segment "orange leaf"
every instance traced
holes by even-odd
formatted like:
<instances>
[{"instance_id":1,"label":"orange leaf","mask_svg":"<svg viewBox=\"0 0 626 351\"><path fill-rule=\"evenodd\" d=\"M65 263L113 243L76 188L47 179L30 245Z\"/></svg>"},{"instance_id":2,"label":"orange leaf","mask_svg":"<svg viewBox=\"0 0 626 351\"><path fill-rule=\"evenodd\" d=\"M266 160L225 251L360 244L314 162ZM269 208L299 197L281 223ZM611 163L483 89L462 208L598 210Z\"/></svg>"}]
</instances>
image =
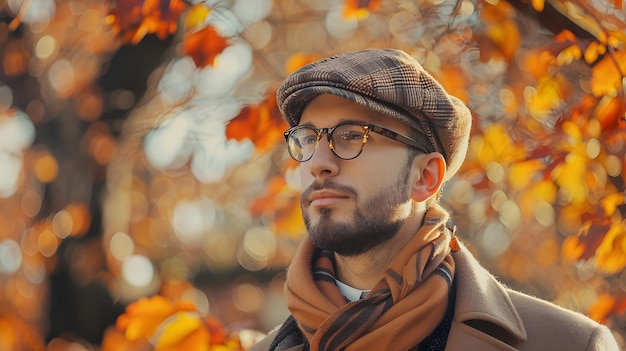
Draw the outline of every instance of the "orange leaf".
<instances>
[{"instance_id":1,"label":"orange leaf","mask_svg":"<svg viewBox=\"0 0 626 351\"><path fill-rule=\"evenodd\" d=\"M291 55L288 59L286 63L286 74L290 74L307 64L318 60L322 58L322 56L314 54L295 53Z\"/></svg>"},{"instance_id":2,"label":"orange leaf","mask_svg":"<svg viewBox=\"0 0 626 351\"><path fill-rule=\"evenodd\" d=\"M546 50L540 51L532 51L527 54L523 56L522 65L523 69L531 73L534 78L538 79L548 74L548 70L555 62L555 56L550 52Z\"/></svg>"},{"instance_id":3,"label":"orange leaf","mask_svg":"<svg viewBox=\"0 0 626 351\"><path fill-rule=\"evenodd\" d=\"M545 0L531 0L531 4L534 9L538 12L542 12L544 9L545 4Z\"/></svg>"},{"instance_id":4,"label":"orange leaf","mask_svg":"<svg viewBox=\"0 0 626 351\"><path fill-rule=\"evenodd\" d=\"M563 241L561 251L562 251L562 255L565 261L574 262L578 260L582 256L585 251L585 247L583 243L582 244L577 236L569 236Z\"/></svg>"},{"instance_id":5,"label":"orange leaf","mask_svg":"<svg viewBox=\"0 0 626 351\"><path fill-rule=\"evenodd\" d=\"M110 327L105 330L101 344L100 351L144 351L152 350L152 347L149 343L147 339L140 339L132 341L125 337L123 332L114 327Z\"/></svg>"},{"instance_id":6,"label":"orange leaf","mask_svg":"<svg viewBox=\"0 0 626 351\"><path fill-rule=\"evenodd\" d=\"M247 139L251 140L254 144L257 150L261 153L267 151L283 141L283 132L289 127L283 119L281 114L278 110L275 100L275 94L271 93L263 103L256 105L245 107L238 116L231 120L226 129L226 136L230 139L240 140Z\"/></svg>"},{"instance_id":7,"label":"orange leaf","mask_svg":"<svg viewBox=\"0 0 626 351\"><path fill-rule=\"evenodd\" d=\"M282 175L269 180L267 189L264 195L260 197L252 204L250 212L255 216L267 216L272 222L273 226L272 230L279 235L287 235L293 237L298 237L304 232L304 228L299 201L299 194L294 190L290 188Z\"/></svg>"},{"instance_id":8,"label":"orange leaf","mask_svg":"<svg viewBox=\"0 0 626 351\"><path fill-rule=\"evenodd\" d=\"M624 74L626 74L626 52L622 51L614 51L615 58L611 57L611 55L606 55L592 68L591 90L594 96L598 96L607 95L616 96L623 87Z\"/></svg>"},{"instance_id":9,"label":"orange leaf","mask_svg":"<svg viewBox=\"0 0 626 351\"><path fill-rule=\"evenodd\" d=\"M601 128L603 132L615 130L621 127L618 125L623 122L626 116L626 101L623 96L619 95L615 97L606 95L601 98L596 107L593 111L593 115L600 123Z\"/></svg>"},{"instance_id":10,"label":"orange leaf","mask_svg":"<svg viewBox=\"0 0 626 351\"><path fill-rule=\"evenodd\" d=\"M107 18L107 22L112 25L114 32L122 36L124 40L128 40L135 44L142 40L146 34L156 34L159 38L163 39L176 32L178 18L187 5L184 0L121 0L114 2L115 6L110 12Z\"/></svg>"},{"instance_id":11,"label":"orange leaf","mask_svg":"<svg viewBox=\"0 0 626 351\"><path fill-rule=\"evenodd\" d=\"M607 317L611 311L615 308L616 304L615 298L607 294L600 294L597 300L590 308L588 313L589 317L596 321L600 323L606 323Z\"/></svg>"},{"instance_id":12,"label":"orange leaf","mask_svg":"<svg viewBox=\"0 0 626 351\"><path fill-rule=\"evenodd\" d=\"M500 49L500 51L507 60L511 59L518 51L521 39L521 35L517 25L514 21L506 20L504 21L490 26L487 31L487 36L493 40Z\"/></svg>"},{"instance_id":13,"label":"orange leaf","mask_svg":"<svg viewBox=\"0 0 626 351\"><path fill-rule=\"evenodd\" d=\"M599 56L604 54L606 51L606 46L599 43L595 41L592 41L585 50L584 53L584 58L586 63L591 64L595 62L598 58Z\"/></svg>"},{"instance_id":14,"label":"orange leaf","mask_svg":"<svg viewBox=\"0 0 626 351\"><path fill-rule=\"evenodd\" d=\"M345 0L344 6L344 10L343 14L344 18L355 18L358 20L364 19L368 17L370 12L375 11L379 6L382 0Z\"/></svg>"},{"instance_id":15,"label":"orange leaf","mask_svg":"<svg viewBox=\"0 0 626 351\"><path fill-rule=\"evenodd\" d=\"M216 56L220 54L228 45L227 40L219 35L216 29L210 25L198 31L193 31L186 33L183 42L183 49L184 53L193 59L197 67L204 67L208 65L213 65Z\"/></svg>"},{"instance_id":16,"label":"orange leaf","mask_svg":"<svg viewBox=\"0 0 626 351\"><path fill-rule=\"evenodd\" d=\"M150 298L143 297L129 305L126 310L117 320L116 325L119 330L124 331L127 338L132 341L137 339L150 337L164 320L178 311L191 311L195 309L193 305L189 303L180 303L174 304L172 301L161 296L156 295Z\"/></svg>"},{"instance_id":17,"label":"orange leaf","mask_svg":"<svg viewBox=\"0 0 626 351\"><path fill-rule=\"evenodd\" d=\"M554 40L559 43L568 42L574 43L578 40L575 34L568 30L564 30L559 33L560 34L555 35Z\"/></svg>"},{"instance_id":18,"label":"orange leaf","mask_svg":"<svg viewBox=\"0 0 626 351\"><path fill-rule=\"evenodd\" d=\"M462 72L460 68L451 66L444 66L439 72L437 77L444 87L448 93L464 101L469 101L467 83L465 76Z\"/></svg>"}]
</instances>

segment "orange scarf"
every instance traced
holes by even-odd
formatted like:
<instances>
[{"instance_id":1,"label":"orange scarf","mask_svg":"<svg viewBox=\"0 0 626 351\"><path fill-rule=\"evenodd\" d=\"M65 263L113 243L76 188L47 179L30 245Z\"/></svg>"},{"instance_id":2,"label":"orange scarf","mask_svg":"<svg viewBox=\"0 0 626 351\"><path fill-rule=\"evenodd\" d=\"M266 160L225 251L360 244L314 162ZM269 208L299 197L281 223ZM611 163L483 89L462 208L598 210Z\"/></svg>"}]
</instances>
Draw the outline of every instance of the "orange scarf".
<instances>
[{"instance_id":1,"label":"orange scarf","mask_svg":"<svg viewBox=\"0 0 626 351\"><path fill-rule=\"evenodd\" d=\"M338 290L334 278L333 254L319 249L307 237L301 244L288 270L285 291L288 307L310 344L310 350L362 350L367 349L390 350L406 350L413 349L432 333L442 320L447 308L449 291L454 275L454 262L450 254L455 242L454 235L446 226L448 215L441 207L435 206L426 213L422 226L410 242L390 263L384 276L364 299L348 303Z\"/></svg>"}]
</instances>

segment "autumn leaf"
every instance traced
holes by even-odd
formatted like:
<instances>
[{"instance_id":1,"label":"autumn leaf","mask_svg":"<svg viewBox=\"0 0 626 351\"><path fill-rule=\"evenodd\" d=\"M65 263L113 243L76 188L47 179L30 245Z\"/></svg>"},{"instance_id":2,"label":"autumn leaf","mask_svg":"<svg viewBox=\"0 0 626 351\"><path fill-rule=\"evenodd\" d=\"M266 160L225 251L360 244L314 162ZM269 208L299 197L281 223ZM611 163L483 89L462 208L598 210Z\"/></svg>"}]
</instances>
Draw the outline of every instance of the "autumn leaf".
<instances>
[{"instance_id":1,"label":"autumn leaf","mask_svg":"<svg viewBox=\"0 0 626 351\"><path fill-rule=\"evenodd\" d=\"M290 74L307 64L318 60L322 58L322 56L315 54L295 53L290 56L286 62L285 68L286 74Z\"/></svg>"},{"instance_id":2,"label":"autumn leaf","mask_svg":"<svg viewBox=\"0 0 626 351\"><path fill-rule=\"evenodd\" d=\"M135 44L140 42L146 34L156 34L161 40L176 32L178 18L187 5L184 0L120 0L115 2L115 7L112 9L107 17L107 23L111 25L115 33L122 36L122 38Z\"/></svg>"},{"instance_id":3,"label":"autumn leaf","mask_svg":"<svg viewBox=\"0 0 626 351\"><path fill-rule=\"evenodd\" d=\"M538 12L542 12L544 9L545 4L545 0L532 0L530 1L533 8Z\"/></svg>"},{"instance_id":4,"label":"autumn leaf","mask_svg":"<svg viewBox=\"0 0 626 351\"><path fill-rule=\"evenodd\" d=\"M271 149L284 140L283 133L288 127L276 105L274 92L268 94L268 96L266 100L259 104L250 106L243 108L239 115L230 121L227 126L226 135L229 139L241 140L248 139L252 141L257 151L263 153Z\"/></svg>"},{"instance_id":5,"label":"autumn leaf","mask_svg":"<svg viewBox=\"0 0 626 351\"><path fill-rule=\"evenodd\" d=\"M584 58L586 63L591 64L593 63L597 60L599 56L604 55L606 52L606 46L596 41L592 41L587 47L584 51Z\"/></svg>"},{"instance_id":6,"label":"autumn leaf","mask_svg":"<svg viewBox=\"0 0 626 351\"><path fill-rule=\"evenodd\" d=\"M606 238L605 236L611 226L603 222L599 222L592 220L587 220L583 225L578 236L581 243L585 249L583 255L579 258L586 260L596 257L596 267L602 259L602 257L598 262L598 255L599 247L604 242ZM567 206L571 208L575 206Z\"/></svg>"},{"instance_id":7,"label":"autumn leaf","mask_svg":"<svg viewBox=\"0 0 626 351\"><path fill-rule=\"evenodd\" d=\"M203 326L201 319L197 314L185 312L178 312L166 320L156 334L155 351L171 351L178 350L201 351L209 351L209 346L210 334Z\"/></svg>"},{"instance_id":8,"label":"autumn leaf","mask_svg":"<svg viewBox=\"0 0 626 351\"><path fill-rule=\"evenodd\" d=\"M596 251L596 266L599 270L609 274L616 274L621 272L626 266L626 223L615 222L608 227L608 231L603 233L601 242Z\"/></svg>"},{"instance_id":9,"label":"autumn leaf","mask_svg":"<svg viewBox=\"0 0 626 351\"><path fill-rule=\"evenodd\" d=\"M189 8L185 17L185 31L192 30L200 26L204 23L207 17L211 14L211 10L202 2L194 5Z\"/></svg>"},{"instance_id":10,"label":"autumn leaf","mask_svg":"<svg viewBox=\"0 0 626 351\"><path fill-rule=\"evenodd\" d=\"M501 52L507 60L512 58L518 51L521 38L517 25L513 21L505 20L503 22L490 26L487 32L488 37L492 39L497 45L500 48Z\"/></svg>"},{"instance_id":11,"label":"autumn leaf","mask_svg":"<svg viewBox=\"0 0 626 351\"><path fill-rule=\"evenodd\" d=\"M179 311L192 311L196 308L190 303L183 303L185 302L176 303L162 296L156 295L150 298L143 297L128 306L124 314L120 315L117 320L116 325L119 330L124 331L127 338L132 341L141 338L149 338L156 330L161 323L167 318Z\"/></svg>"},{"instance_id":12,"label":"autumn leaf","mask_svg":"<svg viewBox=\"0 0 626 351\"><path fill-rule=\"evenodd\" d=\"M518 190L526 188L530 182L534 179L536 179L536 175L546 167L543 161L537 160L531 160L527 161L523 161L514 163L510 166L508 178L509 184L513 190Z\"/></svg>"},{"instance_id":13,"label":"autumn leaf","mask_svg":"<svg viewBox=\"0 0 626 351\"><path fill-rule=\"evenodd\" d=\"M460 68L451 66L444 66L439 72L437 78L442 84L448 93L464 101L468 101L469 99L466 79Z\"/></svg>"},{"instance_id":14,"label":"autumn leaf","mask_svg":"<svg viewBox=\"0 0 626 351\"><path fill-rule=\"evenodd\" d=\"M276 176L270 180L264 194L255 200L251 206L250 212L255 216L264 216L271 220L272 226L272 230L278 235L285 235L296 238L301 236L304 231L304 227L299 200L299 193L289 187L283 176Z\"/></svg>"},{"instance_id":15,"label":"autumn leaf","mask_svg":"<svg viewBox=\"0 0 626 351\"><path fill-rule=\"evenodd\" d=\"M531 74L534 78L538 79L542 77L547 75L550 68L555 62L556 58L554 54L547 50L533 50L524 55L521 55L521 62L522 68Z\"/></svg>"},{"instance_id":16,"label":"autumn leaf","mask_svg":"<svg viewBox=\"0 0 626 351\"><path fill-rule=\"evenodd\" d=\"M607 294L600 294L597 299L595 303L591 306L588 313L589 317L596 321L600 323L606 323L607 317L614 308L616 304L616 301L614 297Z\"/></svg>"},{"instance_id":17,"label":"autumn leaf","mask_svg":"<svg viewBox=\"0 0 626 351\"><path fill-rule=\"evenodd\" d=\"M568 262L574 262L578 260L585 252L585 248L584 244L580 241L579 237L575 235L571 235L566 238L563 242L561 246L561 253L564 260Z\"/></svg>"},{"instance_id":18,"label":"autumn leaf","mask_svg":"<svg viewBox=\"0 0 626 351\"><path fill-rule=\"evenodd\" d=\"M478 157L481 164L485 166L492 162L496 162L507 165L513 162L525 159L526 151L524 147L515 143L505 128L502 124L494 123L485 128L481 136L477 135L471 141L470 147L479 151Z\"/></svg>"},{"instance_id":19,"label":"autumn leaf","mask_svg":"<svg viewBox=\"0 0 626 351\"><path fill-rule=\"evenodd\" d=\"M131 341L127 338L123 332L114 327L110 327L105 330L102 341L100 351L148 351L153 349L148 340L143 338Z\"/></svg>"},{"instance_id":20,"label":"autumn leaf","mask_svg":"<svg viewBox=\"0 0 626 351\"><path fill-rule=\"evenodd\" d=\"M614 56L606 55L592 68L591 91L594 96L601 96L605 95L616 96L621 91L623 93L623 84L622 82L626 73L626 51L615 51ZM622 99L624 98L622 94Z\"/></svg>"},{"instance_id":21,"label":"autumn leaf","mask_svg":"<svg viewBox=\"0 0 626 351\"><path fill-rule=\"evenodd\" d=\"M601 205L604 211L606 216L609 217L613 215L617 209L617 207L626 203L626 196L624 192L615 192L605 196L601 201Z\"/></svg>"},{"instance_id":22,"label":"autumn leaf","mask_svg":"<svg viewBox=\"0 0 626 351\"><path fill-rule=\"evenodd\" d=\"M535 118L541 121L552 115L554 110L558 110L564 102L563 99L562 89L559 81L549 76L543 76L538 82L536 87L526 93L526 103L529 113Z\"/></svg>"},{"instance_id":23,"label":"autumn leaf","mask_svg":"<svg viewBox=\"0 0 626 351\"><path fill-rule=\"evenodd\" d=\"M607 95L601 97L597 105L593 111L593 115L600 123L601 128L603 132L614 130L620 128L620 122L622 125L626 118L626 99L621 95L614 97Z\"/></svg>"},{"instance_id":24,"label":"autumn leaf","mask_svg":"<svg viewBox=\"0 0 626 351\"><path fill-rule=\"evenodd\" d=\"M345 0L343 16L349 19L354 18L360 20L367 18L369 15L369 13L374 11L380 6L381 0Z\"/></svg>"},{"instance_id":25,"label":"autumn leaf","mask_svg":"<svg viewBox=\"0 0 626 351\"><path fill-rule=\"evenodd\" d=\"M190 56L194 61L197 67L204 67L209 65L213 65L215 59L228 45L227 40L219 35L216 29L212 26L207 26L197 31L190 31L186 33L183 42L183 48L184 54Z\"/></svg>"}]
</instances>

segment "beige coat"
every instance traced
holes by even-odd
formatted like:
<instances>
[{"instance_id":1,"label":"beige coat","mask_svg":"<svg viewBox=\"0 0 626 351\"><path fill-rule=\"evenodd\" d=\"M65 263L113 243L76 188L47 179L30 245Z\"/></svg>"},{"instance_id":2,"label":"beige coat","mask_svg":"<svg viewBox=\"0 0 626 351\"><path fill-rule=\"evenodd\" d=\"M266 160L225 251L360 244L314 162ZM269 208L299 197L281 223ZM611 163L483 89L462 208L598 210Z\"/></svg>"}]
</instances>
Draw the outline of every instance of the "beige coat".
<instances>
[{"instance_id":1,"label":"beige coat","mask_svg":"<svg viewBox=\"0 0 626 351\"><path fill-rule=\"evenodd\" d=\"M455 278L457 290L454 316L445 351L516 351L618 351L619 347L608 328L592 320L581 314L570 311L547 302L506 288L478 263L465 247L454 255L456 266ZM277 330L274 330L264 339L249 350L253 351L268 350ZM302 350L302 344L288 349L291 351Z\"/></svg>"}]
</instances>

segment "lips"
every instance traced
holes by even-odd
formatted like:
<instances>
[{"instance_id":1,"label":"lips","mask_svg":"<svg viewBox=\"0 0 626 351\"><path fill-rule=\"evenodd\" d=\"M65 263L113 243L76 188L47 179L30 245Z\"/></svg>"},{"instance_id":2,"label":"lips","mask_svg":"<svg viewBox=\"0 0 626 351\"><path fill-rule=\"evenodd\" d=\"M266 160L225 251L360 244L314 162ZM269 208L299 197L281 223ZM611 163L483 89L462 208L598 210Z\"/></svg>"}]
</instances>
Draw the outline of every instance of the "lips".
<instances>
[{"instance_id":1,"label":"lips","mask_svg":"<svg viewBox=\"0 0 626 351\"><path fill-rule=\"evenodd\" d=\"M328 206L349 198L347 195L332 191L324 190L319 190L311 193L307 198L307 203L312 206Z\"/></svg>"}]
</instances>

